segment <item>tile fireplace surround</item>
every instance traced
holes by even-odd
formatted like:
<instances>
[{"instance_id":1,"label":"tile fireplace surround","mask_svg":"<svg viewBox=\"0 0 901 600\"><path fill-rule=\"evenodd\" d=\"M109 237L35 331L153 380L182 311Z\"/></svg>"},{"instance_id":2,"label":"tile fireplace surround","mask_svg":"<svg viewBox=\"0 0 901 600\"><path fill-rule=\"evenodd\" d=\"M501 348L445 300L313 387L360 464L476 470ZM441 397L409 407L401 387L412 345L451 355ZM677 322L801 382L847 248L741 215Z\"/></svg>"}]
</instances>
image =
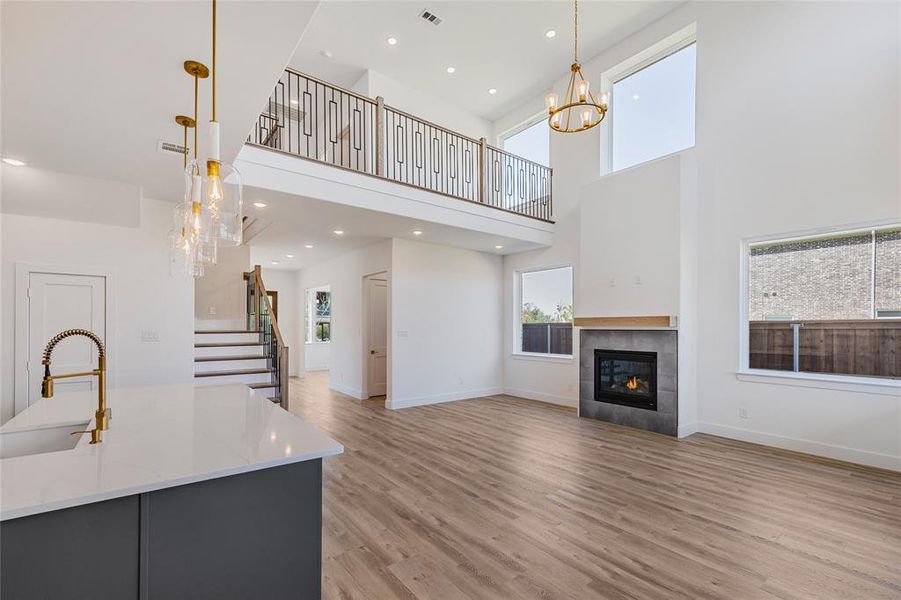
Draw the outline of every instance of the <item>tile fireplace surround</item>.
<instances>
[{"instance_id":1,"label":"tile fireplace surround","mask_svg":"<svg viewBox=\"0 0 901 600\"><path fill-rule=\"evenodd\" d=\"M580 379L579 412L580 416L675 436L678 429L677 366L677 330L661 330L581 329L580 334ZM657 411L650 410L595 400L595 349L623 351L657 352Z\"/></svg>"}]
</instances>

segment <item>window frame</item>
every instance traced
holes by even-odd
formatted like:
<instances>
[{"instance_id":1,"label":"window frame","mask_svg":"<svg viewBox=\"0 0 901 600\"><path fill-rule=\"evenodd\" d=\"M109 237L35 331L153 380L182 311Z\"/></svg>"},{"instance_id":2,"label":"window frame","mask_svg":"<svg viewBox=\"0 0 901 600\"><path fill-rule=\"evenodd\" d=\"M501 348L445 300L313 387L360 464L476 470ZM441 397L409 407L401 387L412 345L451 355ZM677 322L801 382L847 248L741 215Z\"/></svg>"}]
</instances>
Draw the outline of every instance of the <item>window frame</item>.
<instances>
[{"instance_id":1,"label":"window frame","mask_svg":"<svg viewBox=\"0 0 901 600\"><path fill-rule=\"evenodd\" d=\"M575 320L575 265L570 262L565 262L537 267L518 269L513 272L514 279L513 310L514 317L513 328L513 348L511 355L517 359L569 363L573 361L576 353L576 337L573 338L573 354L557 354L526 352L522 351L522 278L523 274L566 268L571 269L571 296L573 300L573 312ZM571 324L575 334L575 326L573 321Z\"/></svg>"},{"instance_id":2,"label":"window frame","mask_svg":"<svg viewBox=\"0 0 901 600\"><path fill-rule=\"evenodd\" d=\"M818 238L839 233L848 234L901 225L897 218L845 225L816 228L785 233L745 238L740 241L739 306L738 333L739 346L738 363L735 373L737 380L748 382L786 385L824 389L890 395L897 395L901 389L901 379L895 379L858 375L800 372L750 368L749 295L751 246L762 243L774 243Z\"/></svg>"},{"instance_id":3,"label":"window frame","mask_svg":"<svg viewBox=\"0 0 901 600\"><path fill-rule=\"evenodd\" d=\"M327 345L331 343L332 335L331 325L332 319L332 315L331 302L333 299L330 285L324 285L304 289L304 300L305 306L304 311L305 315L304 332L304 343L307 345ZM314 313L314 302L315 294L320 291L325 291L329 293L330 297L329 336L329 341L317 341L315 338L315 327L316 319Z\"/></svg>"},{"instance_id":4,"label":"window frame","mask_svg":"<svg viewBox=\"0 0 901 600\"><path fill-rule=\"evenodd\" d=\"M535 114L516 125L504 131L496 136L496 141L497 147L505 152L509 152L504 147L505 141L514 136L542 122L546 122L548 117L545 110ZM553 159L551 138L549 134L548 141L548 165L541 165L552 169ZM530 159L526 159L533 163Z\"/></svg>"},{"instance_id":5,"label":"window frame","mask_svg":"<svg viewBox=\"0 0 901 600\"><path fill-rule=\"evenodd\" d=\"M633 168L669 155L663 155L614 172L612 163L614 135L613 126L613 114L615 110L615 100L612 87L620 81L680 51L697 42L697 23L692 23L600 74L600 92L608 94L608 111L601 125L601 157L600 174L605 175ZM696 72L696 88L695 113L697 117L697 68ZM688 150L691 146L680 151Z\"/></svg>"}]
</instances>

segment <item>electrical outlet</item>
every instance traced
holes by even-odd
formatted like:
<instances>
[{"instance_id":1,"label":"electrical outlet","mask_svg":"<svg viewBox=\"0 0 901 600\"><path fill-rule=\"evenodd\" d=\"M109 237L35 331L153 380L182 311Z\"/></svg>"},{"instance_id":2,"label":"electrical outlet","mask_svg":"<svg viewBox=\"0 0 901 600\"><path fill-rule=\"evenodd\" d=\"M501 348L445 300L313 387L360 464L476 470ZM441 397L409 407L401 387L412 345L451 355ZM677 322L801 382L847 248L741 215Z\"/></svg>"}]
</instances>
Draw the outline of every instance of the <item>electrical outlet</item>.
<instances>
[{"instance_id":1,"label":"electrical outlet","mask_svg":"<svg viewBox=\"0 0 901 600\"><path fill-rule=\"evenodd\" d=\"M408 338L408 331L404 330L398 330L397 333L397 337L400 338Z\"/></svg>"},{"instance_id":2,"label":"electrical outlet","mask_svg":"<svg viewBox=\"0 0 901 600\"><path fill-rule=\"evenodd\" d=\"M636 275L635 278L635 284L638 285L642 285L643 283L642 279L640 275Z\"/></svg>"},{"instance_id":3,"label":"electrical outlet","mask_svg":"<svg viewBox=\"0 0 901 600\"><path fill-rule=\"evenodd\" d=\"M141 330L141 341L147 343L156 343L160 341L159 332L154 330Z\"/></svg>"},{"instance_id":4,"label":"electrical outlet","mask_svg":"<svg viewBox=\"0 0 901 600\"><path fill-rule=\"evenodd\" d=\"M213 316L217 314L216 307L211 305L208 309L208 315L209 315Z\"/></svg>"},{"instance_id":5,"label":"electrical outlet","mask_svg":"<svg viewBox=\"0 0 901 600\"><path fill-rule=\"evenodd\" d=\"M748 417L748 410L745 408L740 408L739 411L739 415L741 419L747 419Z\"/></svg>"},{"instance_id":6,"label":"electrical outlet","mask_svg":"<svg viewBox=\"0 0 901 600\"><path fill-rule=\"evenodd\" d=\"M616 287L617 283L615 278L610 278L608 284L611 287Z\"/></svg>"}]
</instances>

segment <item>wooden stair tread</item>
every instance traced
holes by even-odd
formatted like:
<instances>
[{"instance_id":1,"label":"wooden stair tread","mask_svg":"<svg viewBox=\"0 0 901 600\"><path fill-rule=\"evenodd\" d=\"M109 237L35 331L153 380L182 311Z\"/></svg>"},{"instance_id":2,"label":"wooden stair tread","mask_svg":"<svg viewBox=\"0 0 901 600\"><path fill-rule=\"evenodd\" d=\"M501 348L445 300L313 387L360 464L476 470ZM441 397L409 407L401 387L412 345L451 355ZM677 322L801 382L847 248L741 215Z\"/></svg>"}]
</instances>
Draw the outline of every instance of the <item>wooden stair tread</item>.
<instances>
[{"instance_id":1,"label":"wooden stair tread","mask_svg":"<svg viewBox=\"0 0 901 600\"><path fill-rule=\"evenodd\" d=\"M194 333L197 334L257 334L261 333L259 330L237 329L224 329L220 330L195 330Z\"/></svg>"},{"instance_id":2,"label":"wooden stair tread","mask_svg":"<svg viewBox=\"0 0 901 600\"><path fill-rule=\"evenodd\" d=\"M229 376L259 374L270 373L275 370L271 368L256 368L254 369L241 369L231 370L215 371L197 372L194 374L195 378L200 377Z\"/></svg>"},{"instance_id":3,"label":"wooden stair tread","mask_svg":"<svg viewBox=\"0 0 901 600\"><path fill-rule=\"evenodd\" d=\"M257 355L213 356L209 356L195 357L195 362L207 362L226 361L249 360L253 360L270 359L268 355L263 354L261 355Z\"/></svg>"},{"instance_id":4,"label":"wooden stair tread","mask_svg":"<svg viewBox=\"0 0 901 600\"><path fill-rule=\"evenodd\" d=\"M194 348L228 347L247 346L264 346L268 344L264 342L213 342L209 343L194 343Z\"/></svg>"},{"instance_id":5,"label":"wooden stair tread","mask_svg":"<svg viewBox=\"0 0 901 600\"><path fill-rule=\"evenodd\" d=\"M250 383L246 385L252 389L258 389L274 387L277 385L271 382L257 382L255 383Z\"/></svg>"}]
</instances>

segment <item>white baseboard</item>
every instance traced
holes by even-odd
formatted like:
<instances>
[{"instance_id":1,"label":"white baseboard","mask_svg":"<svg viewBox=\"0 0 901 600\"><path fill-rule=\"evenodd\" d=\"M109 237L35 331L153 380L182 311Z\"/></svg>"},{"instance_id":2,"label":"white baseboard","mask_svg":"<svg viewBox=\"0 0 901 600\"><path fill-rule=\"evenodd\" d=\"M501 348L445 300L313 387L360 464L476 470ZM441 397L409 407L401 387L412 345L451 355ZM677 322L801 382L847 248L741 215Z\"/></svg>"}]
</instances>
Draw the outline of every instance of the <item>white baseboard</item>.
<instances>
[{"instance_id":1,"label":"white baseboard","mask_svg":"<svg viewBox=\"0 0 901 600\"><path fill-rule=\"evenodd\" d=\"M330 389L344 394L352 397L356 399L366 399L362 391L340 383L329 381L329 387Z\"/></svg>"},{"instance_id":2,"label":"white baseboard","mask_svg":"<svg viewBox=\"0 0 901 600\"><path fill-rule=\"evenodd\" d=\"M901 457L885 454L833 445L815 441L787 437L712 423L699 422L697 428L700 432L738 440L800 452L834 459L896 471L901 471Z\"/></svg>"},{"instance_id":3,"label":"white baseboard","mask_svg":"<svg viewBox=\"0 0 901 600\"><path fill-rule=\"evenodd\" d=\"M330 370L328 365L315 365L313 366L307 366L305 367L305 371L310 372L315 372L326 371Z\"/></svg>"},{"instance_id":4,"label":"white baseboard","mask_svg":"<svg viewBox=\"0 0 901 600\"><path fill-rule=\"evenodd\" d=\"M385 408L392 409L398 409L435 404L453 401L462 400L495 395L503 393L503 388L499 387L493 387L437 395L421 397L405 398L394 398L386 400Z\"/></svg>"},{"instance_id":5,"label":"white baseboard","mask_svg":"<svg viewBox=\"0 0 901 600\"><path fill-rule=\"evenodd\" d=\"M699 432L699 428L700 424L697 421L677 426L677 437L682 438L687 437L695 433Z\"/></svg>"},{"instance_id":6,"label":"white baseboard","mask_svg":"<svg viewBox=\"0 0 901 600\"><path fill-rule=\"evenodd\" d=\"M578 399L532 391L528 390L512 388L505 388L503 393L509 395L527 399L539 401L571 408L578 408Z\"/></svg>"}]
</instances>

